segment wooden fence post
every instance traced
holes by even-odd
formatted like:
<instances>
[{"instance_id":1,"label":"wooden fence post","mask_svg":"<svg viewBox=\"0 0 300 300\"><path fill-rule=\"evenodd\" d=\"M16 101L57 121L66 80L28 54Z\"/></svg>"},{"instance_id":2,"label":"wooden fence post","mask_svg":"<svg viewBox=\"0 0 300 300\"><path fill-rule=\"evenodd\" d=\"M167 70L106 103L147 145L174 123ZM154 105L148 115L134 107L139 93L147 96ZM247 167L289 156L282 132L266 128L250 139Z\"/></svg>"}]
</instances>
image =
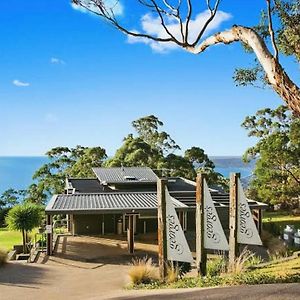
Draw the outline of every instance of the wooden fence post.
<instances>
[{"instance_id":1,"label":"wooden fence post","mask_svg":"<svg viewBox=\"0 0 300 300\"><path fill-rule=\"evenodd\" d=\"M128 246L128 252L131 254L135 253L134 252L134 216L133 214L129 214L128 219L127 240Z\"/></svg>"},{"instance_id":2,"label":"wooden fence post","mask_svg":"<svg viewBox=\"0 0 300 300\"><path fill-rule=\"evenodd\" d=\"M159 179L157 182L157 189L158 211L158 246L159 268L159 272L161 280L165 280L165 279L167 275L167 243L166 220L166 194L165 190L166 186L166 180L164 179Z\"/></svg>"},{"instance_id":3,"label":"wooden fence post","mask_svg":"<svg viewBox=\"0 0 300 300\"><path fill-rule=\"evenodd\" d=\"M237 234L238 230L238 180L240 177L240 173L231 173L230 176L230 195L229 216L229 225L230 229L229 244L229 268L231 268L234 264L236 257L239 255L238 252Z\"/></svg>"},{"instance_id":4,"label":"wooden fence post","mask_svg":"<svg viewBox=\"0 0 300 300\"><path fill-rule=\"evenodd\" d=\"M206 250L204 247L204 236L205 232L204 223L204 190L203 183L205 178L205 174L199 174L197 175L196 184L196 211L195 215L196 219L196 261L197 269L199 276L205 276L206 274L206 269L207 255Z\"/></svg>"},{"instance_id":5,"label":"wooden fence post","mask_svg":"<svg viewBox=\"0 0 300 300\"><path fill-rule=\"evenodd\" d=\"M47 231L47 255L51 256L53 253L53 241L52 224L52 215L48 215L50 214L46 215L47 225L46 229Z\"/></svg>"}]
</instances>

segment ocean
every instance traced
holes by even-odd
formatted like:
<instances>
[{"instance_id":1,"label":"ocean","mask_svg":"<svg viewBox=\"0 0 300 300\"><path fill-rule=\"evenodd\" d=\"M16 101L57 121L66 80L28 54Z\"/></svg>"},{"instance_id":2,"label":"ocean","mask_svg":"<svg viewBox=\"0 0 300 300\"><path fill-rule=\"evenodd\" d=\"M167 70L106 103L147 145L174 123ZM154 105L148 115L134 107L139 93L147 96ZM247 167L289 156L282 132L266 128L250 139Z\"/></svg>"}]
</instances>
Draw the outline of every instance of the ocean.
<instances>
[{"instance_id":1,"label":"ocean","mask_svg":"<svg viewBox=\"0 0 300 300\"><path fill-rule=\"evenodd\" d=\"M28 187L32 182L32 177L35 171L48 161L47 157L43 156L37 156L33 157L0 157L0 194L6 190L10 188L19 189L24 189ZM225 176L228 177L231 172L237 172L241 173L241 177L245 178L251 175L253 168L253 163L248 165L244 164L241 160L241 157L233 157L226 156L222 157L211 157L215 164L216 168L215 170Z\"/></svg>"}]
</instances>

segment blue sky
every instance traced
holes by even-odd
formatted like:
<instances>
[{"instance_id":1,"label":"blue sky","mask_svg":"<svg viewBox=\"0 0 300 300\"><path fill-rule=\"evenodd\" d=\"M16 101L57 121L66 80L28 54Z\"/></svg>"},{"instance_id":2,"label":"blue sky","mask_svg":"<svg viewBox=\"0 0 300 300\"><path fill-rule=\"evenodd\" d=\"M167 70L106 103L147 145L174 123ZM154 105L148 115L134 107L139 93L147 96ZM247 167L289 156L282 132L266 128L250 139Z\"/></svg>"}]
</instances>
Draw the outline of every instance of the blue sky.
<instances>
[{"instance_id":1,"label":"blue sky","mask_svg":"<svg viewBox=\"0 0 300 300\"><path fill-rule=\"evenodd\" d=\"M42 155L49 149L56 146L74 146L78 144L86 146L103 146L111 156L121 144L122 138L132 131L130 122L142 116L156 114L165 124L165 128L183 149L193 146L200 146L210 155L240 155L254 142L240 126L245 117L266 106L275 107L282 102L272 91L253 88L235 87L232 78L234 68L240 66L249 66L251 58L242 52L241 45L217 46L200 55L196 56L180 50L157 52L148 45L141 43L129 43L125 36L94 16L73 9L68 0L12 0L0 2L0 34L1 38L0 51L0 138L1 142L0 155ZM233 24L253 25L257 23L263 1L224 1L221 7L222 11L230 14L230 18L220 25L219 29L229 28ZM133 22L132 13L129 6L135 1L131 0L123 3L123 13L120 17L131 29L139 26ZM284 59L285 65L290 72L296 76L296 67L290 60Z\"/></svg>"}]
</instances>

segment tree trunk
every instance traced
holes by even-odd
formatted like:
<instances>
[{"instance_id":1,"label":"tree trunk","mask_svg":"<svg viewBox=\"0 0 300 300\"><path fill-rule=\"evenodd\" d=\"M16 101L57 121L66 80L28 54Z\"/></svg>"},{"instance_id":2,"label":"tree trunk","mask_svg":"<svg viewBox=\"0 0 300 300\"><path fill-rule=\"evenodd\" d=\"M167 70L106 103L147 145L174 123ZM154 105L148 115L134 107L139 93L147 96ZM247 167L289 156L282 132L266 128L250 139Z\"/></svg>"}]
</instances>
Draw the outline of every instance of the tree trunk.
<instances>
[{"instance_id":1,"label":"tree trunk","mask_svg":"<svg viewBox=\"0 0 300 300\"><path fill-rule=\"evenodd\" d=\"M25 231L26 230L22 229L22 233L23 247L23 252L24 254L27 252L26 249L27 251L26 246L26 238Z\"/></svg>"},{"instance_id":2,"label":"tree trunk","mask_svg":"<svg viewBox=\"0 0 300 300\"><path fill-rule=\"evenodd\" d=\"M238 41L247 44L254 52L265 72L270 85L277 94L284 100L291 111L298 117L300 117L300 89L288 76L279 62L269 51L263 39L251 28L240 26L233 26L231 29L221 32L209 37L197 46L193 47L186 47L187 51L196 54L198 54L206 50L210 46L222 43L227 44Z\"/></svg>"}]
</instances>

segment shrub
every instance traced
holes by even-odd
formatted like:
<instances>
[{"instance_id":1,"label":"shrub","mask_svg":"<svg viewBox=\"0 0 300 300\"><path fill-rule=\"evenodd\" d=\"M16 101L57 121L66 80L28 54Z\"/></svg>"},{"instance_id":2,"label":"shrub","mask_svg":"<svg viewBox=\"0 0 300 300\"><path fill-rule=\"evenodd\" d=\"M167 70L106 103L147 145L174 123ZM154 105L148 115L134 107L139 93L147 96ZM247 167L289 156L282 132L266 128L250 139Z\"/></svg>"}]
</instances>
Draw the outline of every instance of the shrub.
<instances>
[{"instance_id":1,"label":"shrub","mask_svg":"<svg viewBox=\"0 0 300 300\"><path fill-rule=\"evenodd\" d=\"M245 262L245 266L246 268L250 268L258 265L263 262L262 258L258 256L254 256L256 255L252 256L249 260Z\"/></svg>"},{"instance_id":2,"label":"shrub","mask_svg":"<svg viewBox=\"0 0 300 300\"><path fill-rule=\"evenodd\" d=\"M130 268L128 273L130 280L133 285L144 284L148 284L158 279L157 269L155 267L152 262L152 259L146 257L142 259L135 259L134 258L132 267Z\"/></svg>"},{"instance_id":3,"label":"shrub","mask_svg":"<svg viewBox=\"0 0 300 300\"><path fill-rule=\"evenodd\" d=\"M223 256L218 256L217 258L209 260L207 264L207 276L215 276L219 275L223 273L226 273L227 269L227 261L225 257Z\"/></svg>"},{"instance_id":4,"label":"shrub","mask_svg":"<svg viewBox=\"0 0 300 300\"><path fill-rule=\"evenodd\" d=\"M262 238L263 245L268 249L268 252L270 256L277 255L281 256L285 256L287 252L287 248L283 241L269 232L267 231L263 231L261 236Z\"/></svg>"},{"instance_id":5,"label":"shrub","mask_svg":"<svg viewBox=\"0 0 300 300\"><path fill-rule=\"evenodd\" d=\"M6 263L7 257L7 252L1 249L0 250L0 267Z\"/></svg>"},{"instance_id":6,"label":"shrub","mask_svg":"<svg viewBox=\"0 0 300 300\"><path fill-rule=\"evenodd\" d=\"M249 261L254 258L254 253L253 253L246 248L244 248L240 255L236 258L233 264L229 266L229 273L238 274L246 270L246 269L249 265Z\"/></svg>"},{"instance_id":7,"label":"shrub","mask_svg":"<svg viewBox=\"0 0 300 300\"><path fill-rule=\"evenodd\" d=\"M178 265L179 264L170 263L167 268L167 275L166 282L168 283L172 283L176 282L179 278L180 274L180 269Z\"/></svg>"},{"instance_id":8,"label":"shrub","mask_svg":"<svg viewBox=\"0 0 300 300\"><path fill-rule=\"evenodd\" d=\"M183 278L184 275L191 271L191 264L186 262L174 261L170 262L170 265L173 265L174 268L178 269L178 276L181 278Z\"/></svg>"}]
</instances>

